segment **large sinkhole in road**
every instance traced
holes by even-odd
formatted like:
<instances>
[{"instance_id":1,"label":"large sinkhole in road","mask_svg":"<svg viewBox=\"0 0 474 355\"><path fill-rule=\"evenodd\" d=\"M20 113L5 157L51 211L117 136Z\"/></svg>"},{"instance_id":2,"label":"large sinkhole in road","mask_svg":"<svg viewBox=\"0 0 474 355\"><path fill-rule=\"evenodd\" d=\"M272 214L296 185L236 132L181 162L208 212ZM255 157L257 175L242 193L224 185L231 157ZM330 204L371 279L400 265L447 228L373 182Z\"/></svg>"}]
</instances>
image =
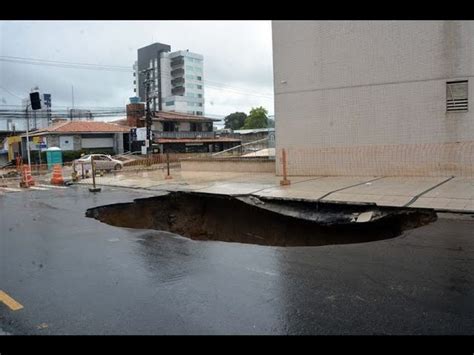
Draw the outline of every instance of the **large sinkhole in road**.
<instances>
[{"instance_id":1,"label":"large sinkhole in road","mask_svg":"<svg viewBox=\"0 0 474 355\"><path fill-rule=\"evenodd\" d=\"M368 242L396 237L405 230L419 227L437 220L436 212L429 209L397 208L363 204L328 203L249 196L234 196L187 192L171 192L166 194L149 198L137 199L129 203L120 203L87 209L86 216L114 226L143 229L154 229L173 233L196 240L209 240L277 246L314 246Z\"/></svg>"}]
</instances>

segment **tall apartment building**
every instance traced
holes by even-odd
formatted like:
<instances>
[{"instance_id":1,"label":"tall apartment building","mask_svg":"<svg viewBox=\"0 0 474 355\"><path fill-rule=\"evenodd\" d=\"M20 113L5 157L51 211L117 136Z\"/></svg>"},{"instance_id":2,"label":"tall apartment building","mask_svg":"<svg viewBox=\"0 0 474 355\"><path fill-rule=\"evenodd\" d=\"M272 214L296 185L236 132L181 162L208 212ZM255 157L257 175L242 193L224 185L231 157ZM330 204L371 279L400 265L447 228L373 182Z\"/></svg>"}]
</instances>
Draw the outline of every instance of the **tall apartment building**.
<instances>
[{"instance_id":1,"label":"tall apartment building","mask_svg":"<svg viewBox=\"0 0 474 355\"><path fill-rule=\"evenodd\" d=\"M443 176L474 175L474 115L472 110L474 65L474 21L273 21L272 26L277 154L284 148L288 150L288 170L290 175L420 175ZM280 174L282 169L279 163L276 169Z\"/></svg>"},{"instance_id":2,"label":"tall apartment building","mask_svg":"<svg viewBox=\"0 0 474 355\"><path fill-rule=\"evenodd\" d=\"M178 112L196 115L204 115L203 59L202 55L182 50L180 51L170 52L171 48L168 44L155 43L154 44L138 49L138 58L134 65L134 77L135 93L143 103L146 99L146 88L144 84L144 75L139 74L144 70L152 68L150 79L152 80L150 87L151 107L153 111L163 111Z\"/></svg>"}]
</instances>

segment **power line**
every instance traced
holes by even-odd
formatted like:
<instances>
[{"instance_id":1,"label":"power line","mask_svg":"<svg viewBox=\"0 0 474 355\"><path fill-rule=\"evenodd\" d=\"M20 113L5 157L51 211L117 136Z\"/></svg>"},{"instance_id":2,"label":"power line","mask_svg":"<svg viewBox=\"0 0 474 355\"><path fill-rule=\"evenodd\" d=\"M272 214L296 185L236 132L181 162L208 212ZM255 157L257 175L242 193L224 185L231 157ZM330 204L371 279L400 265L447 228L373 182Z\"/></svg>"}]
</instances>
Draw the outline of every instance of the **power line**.
<instances>
[{"instance_id":1,"label":"power line","mask_svg":"<svg viewBox=\"0 0 474 355\"><path fill-rule=\"evenodd\" d=\"M11 95L21 99L23 99L23 98L11 92L2 86L0 86L1 90L2 88L3 90Z\"/></svg>"},{"instance_id":2,"label":"power line","mask_svg":"<svg viewBox=\"0 0 474 355\"><path fill-rule=\"evenodd\" d=\"M213 83L219 85L217 86L222 86L239 91L243 91L242 90L247 93L252 94L264 96L273 97L273 94L271 93L263 93L259 92L236 87L228 85L227 84L214 81L205 79L207 80L204 80L204 83L209 86L213 86L208 84L209 83Z\"/></svg>"},{"instance_id":3,"label":"power line","mask_svg":"<svg viewBox=\"0 0 474 355\"><path fill-rule=\"evenodd\" d=\"M75 106L75 109L86 109L84 110L91 109L117 109L121 110L124 109L123 106ZM18 105L20 104L15 105L11 104L0 104L0 107L4 106L5 107L17 107L24 108L24 105ZM71 106L63 105L54 105L55 108L71 108Z\"/></svg>"},{"instance_id":4,"label":"power line","mask_svg":"<svg viewBox=\"0 0 474 355\"><path fill-rule=\"evenodd\" d=\"M0 58L0 61L8 62L12 62L18 64L26 64L42 66L46 66L63 68L70 69L83 69L101 71L117 72L121 72L125 73L128 71L109 68L101 67L91 68L93 67L83 67L71 65L63 65L47 63L26 62L22 62L16 61Z\"/></svg>"},{"instance_id":5,"label":"power line","mask_svg":"<svg viewBox=\"0 0 474 355\"><path fill-rule=\"evenodd\" d=\"M43 66L48 66L65 68L76 69L96 70L124 72L133 72L133 69L125 66L107 65L61 61L44 60L44 59L7 56L0 56L0 61L10 62L20 64L27 64ZM262 93L232 86L220 82L209 80L204 80L205 84L210 87L233 92L250 96L258 96L272 99L273 95L269 93Z\"/></svg>"},{"instance_id":6,"label":"power line","mask_svg":"<svg viewBox=\"0 0 474 355\"><path fill-rule=\"evenodd\" d=\"M120 69L126 69L132 71L134 71L133 70L126 66L106 65L87 63L70 62L64 61L57 61L41 59L33 58L18 57L12 56L0 56L0 58L3 58L16 59L33 61L42 62L57 63L66 64L71 64L85 66L93 66L108 67Z\"/></svg>"}]
</instances>

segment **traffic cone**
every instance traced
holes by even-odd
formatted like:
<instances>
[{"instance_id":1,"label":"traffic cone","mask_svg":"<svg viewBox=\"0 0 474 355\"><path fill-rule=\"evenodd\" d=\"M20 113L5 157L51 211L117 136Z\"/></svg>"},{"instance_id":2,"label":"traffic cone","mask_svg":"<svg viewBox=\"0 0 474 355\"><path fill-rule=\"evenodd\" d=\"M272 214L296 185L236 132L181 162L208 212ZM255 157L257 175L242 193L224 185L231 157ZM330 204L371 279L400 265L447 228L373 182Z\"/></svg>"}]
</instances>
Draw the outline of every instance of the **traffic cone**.
<instances>
[{"instance_id":1,"label":"traffic cone","mask_svg":"<svg viewBox=\"0 0 474 355\"><path fill-rule=\"evenodd\" d=\"M23 167L22 174L22 179L20 183L20 187L28 188L28 187L36 185L32 177L30 168L28 165L24 165Z\"/></svg>"},{"instance_id":2,"label":"traffic cone","mask_svg":"<svg viewBox=\"0 0 474 355\"><path fill-rule=\"evenodd\" d=\"M62 174L62 170L61 165L57 164L53 166L53 173L50 183L56 185L62 185L64 184L64 180Z\"/></svg>"}]
</instances>

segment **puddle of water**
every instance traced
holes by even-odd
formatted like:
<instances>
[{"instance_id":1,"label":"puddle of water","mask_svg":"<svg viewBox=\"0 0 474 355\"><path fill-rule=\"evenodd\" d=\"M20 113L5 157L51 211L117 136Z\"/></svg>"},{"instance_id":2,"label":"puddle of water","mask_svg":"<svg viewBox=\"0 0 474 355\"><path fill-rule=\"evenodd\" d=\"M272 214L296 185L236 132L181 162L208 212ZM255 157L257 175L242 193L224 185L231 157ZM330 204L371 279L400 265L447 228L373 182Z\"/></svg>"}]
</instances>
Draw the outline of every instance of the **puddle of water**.
<instances>
[{"instance_id":1,"label":"puddle of water","mask_svg":"<svg viewBox=\"0 0 474 355\"><path fill-rule=\"evenodd\" d=\"M326 203L306 201L291 201L273 198L269 199L241 196L237 197L193 192L171 192L165 195L139 199L129 203L121 203L98 207L87 210L86 216L114 226L129 228L152 229L169 232L196 240L213 240L275 246L312 246L368 242L396 237L405 230L415 228L435 221L437 217L433 210L423 209L384 207L372 205L355 205L336 203Z\"/></svg>"}]
</instances>

